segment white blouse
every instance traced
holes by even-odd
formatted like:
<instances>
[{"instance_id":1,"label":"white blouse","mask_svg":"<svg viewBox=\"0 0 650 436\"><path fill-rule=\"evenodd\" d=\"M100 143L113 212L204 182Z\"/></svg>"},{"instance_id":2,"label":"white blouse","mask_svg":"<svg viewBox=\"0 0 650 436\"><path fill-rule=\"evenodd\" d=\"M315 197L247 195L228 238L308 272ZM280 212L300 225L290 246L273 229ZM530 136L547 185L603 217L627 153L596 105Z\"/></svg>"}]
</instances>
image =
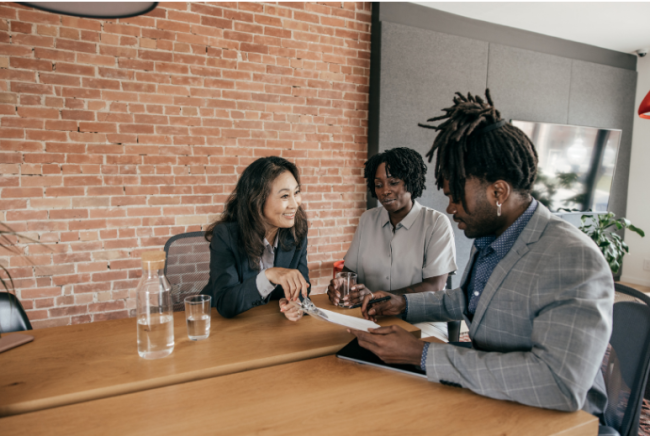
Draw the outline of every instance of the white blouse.
<instances>
[{"instance_id":1,"label":"white blouse","mask_svg":"<svg viewBox=\"0 0 650 436\"><path fill-rule=\"evenodd\" d=\"M428 278L442 275L457 270L455 259L455 239L449 218L444 214L433 209L425 207L414 201L412 209L396 227L394 232L388 213L383 207L374 208L365 212L362 216L350 247L344 259L347 268L357 273L358 281L374 292L379 290L392 291L419 283Z\"/></svg>"}]
</instances>

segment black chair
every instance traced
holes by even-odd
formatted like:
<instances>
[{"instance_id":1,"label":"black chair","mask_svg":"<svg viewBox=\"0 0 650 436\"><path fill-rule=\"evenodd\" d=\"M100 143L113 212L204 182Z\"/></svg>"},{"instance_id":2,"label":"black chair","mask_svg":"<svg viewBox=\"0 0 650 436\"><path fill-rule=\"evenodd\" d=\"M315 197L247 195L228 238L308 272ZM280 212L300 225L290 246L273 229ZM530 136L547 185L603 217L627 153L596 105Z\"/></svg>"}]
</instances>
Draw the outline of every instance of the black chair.
<instances>
[{"instance_id":1,"label":"black chair","mask_svg":"<svg viewBox=\"0 0 650 436\"><path fill-rule=\"evenodd\" d=\"M8 292L0 292L0 333L6 333L32 330L31 324L20 302L15 295Z\"/></svg>"},{"instance_id":2,"label":"black chair","mask_svg":"<svg viewBox=\"0 0 650 436\"><path fill-rule=\"evenodd\" d=\"M166 254L165 273L172 286L172 301L175 311L184 311L184 299L189 296L198 295L209 281L210 261L209 243L204 239L204 231L179 234L170 238L165 245L164 250Z\"/></svg>"},{"instance_id":3,"label":"black chair","mask_svg":"<svg viewBox=\"0 0 650 436\"><path fill-rule=\"evenodd\" d=\"M607 352L603 361L602 369L608 396L608 406L605 412L605 420L608 427L600 426L599 435L637 436L638 432L640 414L650 366L650 297L632 288L616 283L615 288L615 298L613 318L613 329Z\"/></svg>"},{"instance_id":4,"label":"black chair","mask_svg":"<svg viewBox=\"0 0 650 436\"><path fill-rule=\"evenodd\" d=\"M462 321L449 321L448 324L448 342L459 342L460 336L461 325ZM452 279L451 275L456 273L453 273L448 276L446 285L446 289L452 289Z\"/></svg>"}]
</instances>

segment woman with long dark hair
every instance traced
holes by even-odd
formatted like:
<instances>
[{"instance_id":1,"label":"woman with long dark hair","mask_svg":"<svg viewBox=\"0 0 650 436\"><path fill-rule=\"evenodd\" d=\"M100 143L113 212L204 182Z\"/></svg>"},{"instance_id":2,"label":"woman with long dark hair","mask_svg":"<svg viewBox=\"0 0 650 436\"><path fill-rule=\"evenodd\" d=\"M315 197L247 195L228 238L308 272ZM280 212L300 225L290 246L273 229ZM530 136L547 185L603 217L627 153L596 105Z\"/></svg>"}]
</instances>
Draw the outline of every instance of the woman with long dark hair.
<instances>
[{"instance_id":1,"label":"woman with long dark hair","mask_svg":"<svg viewBox=\"0 0 650 436\"><path fill-rule=\"evenodd\" d=\"M223 317L230 318L259 305L267 304L271 300L279 300L281 311L292 321L299 320L303 313L296 306L289 303L298 299L299 293L307 297L310 286L307 263L307 218L301 207L300 179L297 167L292 163L280 157L271 156L258 159L244 170L234 190L228 199L220 219L208 227L205 237L210 243L210 280L201 293L212 296L213 305Z\"/></svg>"}]
</instances>

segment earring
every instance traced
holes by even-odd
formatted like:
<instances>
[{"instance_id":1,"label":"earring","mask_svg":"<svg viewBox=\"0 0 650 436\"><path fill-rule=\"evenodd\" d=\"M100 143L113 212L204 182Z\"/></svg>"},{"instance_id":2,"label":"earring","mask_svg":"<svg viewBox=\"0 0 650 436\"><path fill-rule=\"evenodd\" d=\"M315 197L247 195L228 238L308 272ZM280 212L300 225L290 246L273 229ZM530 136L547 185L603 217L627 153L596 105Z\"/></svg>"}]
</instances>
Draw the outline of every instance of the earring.
<instances>
[{"instance_id":1,"label":"earring","mask_svg":"<svg viewBox=\"0 0 650 436\"><path fill-rule=\"evenodd\" d=\"M497 216L500 217L501 215L501 208L502 204L497 201L496 203L497 207Z\"/></svg>"}]
</instances>

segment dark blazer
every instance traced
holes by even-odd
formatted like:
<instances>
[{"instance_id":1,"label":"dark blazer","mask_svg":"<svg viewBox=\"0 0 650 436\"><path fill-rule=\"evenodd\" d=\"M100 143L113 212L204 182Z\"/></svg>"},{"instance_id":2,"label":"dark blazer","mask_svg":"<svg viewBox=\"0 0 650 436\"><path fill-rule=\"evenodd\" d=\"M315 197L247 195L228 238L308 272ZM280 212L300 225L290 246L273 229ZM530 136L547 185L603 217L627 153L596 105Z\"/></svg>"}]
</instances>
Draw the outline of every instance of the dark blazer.
<instances>
[{"instance_id":1,"label":"dark blazer","mask_svg":"<svg viewBox=\"0 0 650 436\"><path fill-rule=\"evenodd\" d=\"M239 239L239 228L237 223L223 223L215 226L210 247L210 280L201 293L212 296L212 306L217 308L218 312L225 318L231 318L254 307L266 304L271 300L278 300L284 297L282 286L277 286L266 298L262 298L256 286L256 280L259 270L250 268L248 257L241 246ZM307 282L310 283L306 256L307 252L307 237L303 240L300 247L296 247L293 238L290 233L284 243L290 250L283 249L281 242L278 245L273 266L299 270Z\"/></svg>"}]
</instances>

